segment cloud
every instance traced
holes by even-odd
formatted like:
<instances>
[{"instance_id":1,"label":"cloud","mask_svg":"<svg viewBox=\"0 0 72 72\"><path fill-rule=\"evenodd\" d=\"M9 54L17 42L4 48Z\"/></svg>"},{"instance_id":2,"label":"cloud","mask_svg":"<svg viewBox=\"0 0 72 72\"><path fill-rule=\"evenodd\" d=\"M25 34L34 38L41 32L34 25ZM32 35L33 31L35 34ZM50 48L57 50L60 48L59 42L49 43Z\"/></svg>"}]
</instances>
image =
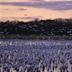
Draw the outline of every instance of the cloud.
<instances>
[{"instance_id":1,"label":"cloud","mask_svg":"<svg viewBox=\"0 0 72 72\"><path fill-rule=\"evenodd\" d=\"M22 17L12 16L10 17L3 17L0 19L4 20L8 19L17 20L21 20L19 19L24 20L32 20L44 18L42 16L30 17L31 16Z\"/></svg>"},{"instance_id":2,"label":"cloud","mask_svg":"<svg viewBox=\"0 0 72 72\"><path fill-rule=\"evenodd\" d=\"M28 2L32 0L30 0L0 0L0 2Z\"/></svg>"},{"instance_id":3,"label":"cloud","mask_svg":"<svg viewBox=\"0 0 72 72\"><path fill-rule=\"evenodd\" d=\"M17 10L22 11L26 11L28 9L22 8L17 8L13 9L5 8L1 8L0 11L16 11Z\"/></svg>"},{"instance_id":4,"label":"cloud","mask_svg":"<svg viewBox=\"0 0 72 72\"><path fill-rule=\"evenodd\" d=\"M17 10L24 11L28 9L22 8L18 8Z\"/></svg>"},{"instance_id":5,"label":"cloud","mask_svg":"<svg viewBox=\"0 0 72 72\"><path fill-rule=\"evenodd\" d=\"M31 7L29 6L36 8L42 8L54 10L72 10L72 1L59 1L47 2L41 1L43 2L39 1L41 2L38 1L36 2L0 2L0 5L7 5L20 6L26 6Z\"/></svg>"},{"instance_id":6,"label":"cloud","mask_svg":"<svg viewBox=\"0 0 72 72\"><path fill-rule=\"evenodd\" d=\"M47 1L45 2L52 1L72 1L72 0L31 0L34 1Z\"/></svg>"}]
</instances>

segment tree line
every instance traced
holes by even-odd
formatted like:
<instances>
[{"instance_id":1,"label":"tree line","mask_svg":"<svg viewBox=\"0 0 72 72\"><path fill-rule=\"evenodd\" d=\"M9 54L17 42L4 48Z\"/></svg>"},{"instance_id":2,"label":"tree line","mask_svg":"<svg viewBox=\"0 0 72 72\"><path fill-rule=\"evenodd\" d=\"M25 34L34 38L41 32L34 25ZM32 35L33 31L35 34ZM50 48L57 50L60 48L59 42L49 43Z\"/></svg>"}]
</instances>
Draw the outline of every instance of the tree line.
<instances>
[{"instance_id":1,"label":"tree line","mask_svg":"<svg viewBox=\"0 0 72 72\"><path fill-rule=\"evenodd\" d=\"M17 34L20 35L42 35L53 36L57 35L61 36L64 35L68 36L72 36L72 19L58 19L52 20L48 19L50 20L36 20L28 22L18 21L4 21L6 22L0 21L0 35Z\"/></svg>"}]
</instances>

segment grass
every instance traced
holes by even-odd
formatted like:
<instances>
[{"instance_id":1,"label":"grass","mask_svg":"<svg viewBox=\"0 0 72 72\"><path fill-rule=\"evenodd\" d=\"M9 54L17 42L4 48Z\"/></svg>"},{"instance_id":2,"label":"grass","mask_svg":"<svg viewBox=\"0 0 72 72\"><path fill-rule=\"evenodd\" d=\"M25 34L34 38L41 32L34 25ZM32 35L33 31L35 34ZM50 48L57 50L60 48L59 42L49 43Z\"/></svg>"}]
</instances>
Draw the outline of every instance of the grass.
<instances>
[{"instance_id":1,"label":"grass","mask_svg":"<svg viewBox=\"0 0 72 72\"><path fill-rule=\"evenodd\" d=\"M3 35L5 34L0 34L0 39L18 39L31 40L62 40L60 39L65 40L72 40L72 36L57 36L59 35L54 36L42 35L25 35L13 34L7 34Z\"/></svg>"}]
</instances>

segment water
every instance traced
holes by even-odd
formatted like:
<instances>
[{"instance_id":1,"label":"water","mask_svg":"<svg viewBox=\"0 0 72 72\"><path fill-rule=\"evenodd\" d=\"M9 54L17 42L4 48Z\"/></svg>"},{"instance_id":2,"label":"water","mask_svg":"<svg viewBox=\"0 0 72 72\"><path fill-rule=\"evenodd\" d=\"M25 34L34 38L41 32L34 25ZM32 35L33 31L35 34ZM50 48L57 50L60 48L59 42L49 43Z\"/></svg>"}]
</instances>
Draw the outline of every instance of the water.
<instances>
[{"instance_id":1,"label":"water","mask_svg":"<svg viewBox=\"0 0 72 72\"><path fill-rule=\"evenodd\" d=\"M38 71L42 72L43 70L42 70L44 66L44 70L46 72L46 71L48 72L52 71L53 72L66 72L68 69L68 72L72 72L72 40L59 40L61 41L55 40L48 41L46 40L20 40L16 39L10 40L2 40L1 38L0 43L0 66L3 71L3 72L5 71L7 72L11 70L13 71L20 72L26 72L24 71L31 72L38 72Z\"/></svg>"}]
</instances>

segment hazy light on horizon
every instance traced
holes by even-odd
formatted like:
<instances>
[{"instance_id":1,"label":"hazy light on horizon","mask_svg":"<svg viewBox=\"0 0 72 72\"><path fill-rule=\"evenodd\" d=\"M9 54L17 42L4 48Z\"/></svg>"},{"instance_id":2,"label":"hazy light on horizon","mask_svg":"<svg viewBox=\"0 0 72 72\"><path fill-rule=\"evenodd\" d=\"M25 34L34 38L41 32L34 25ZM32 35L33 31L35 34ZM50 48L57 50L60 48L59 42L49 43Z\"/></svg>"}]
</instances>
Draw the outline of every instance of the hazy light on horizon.
<instances>
[{"instance_id":1,"label":"hazy light on horizon","mask_svg":"<svg viewBox=\"0 0 72 72\"><path fill-rule=\"evenodd\" d=\"M41 0L43 1L39 0L9 0L11 1L7 0L0 0L0 20L21 20L26 21L33 20L37 18L42 19L48 19L63 18L72 18L72 1L70 0Z\"/></svg>"}]
</instances>

